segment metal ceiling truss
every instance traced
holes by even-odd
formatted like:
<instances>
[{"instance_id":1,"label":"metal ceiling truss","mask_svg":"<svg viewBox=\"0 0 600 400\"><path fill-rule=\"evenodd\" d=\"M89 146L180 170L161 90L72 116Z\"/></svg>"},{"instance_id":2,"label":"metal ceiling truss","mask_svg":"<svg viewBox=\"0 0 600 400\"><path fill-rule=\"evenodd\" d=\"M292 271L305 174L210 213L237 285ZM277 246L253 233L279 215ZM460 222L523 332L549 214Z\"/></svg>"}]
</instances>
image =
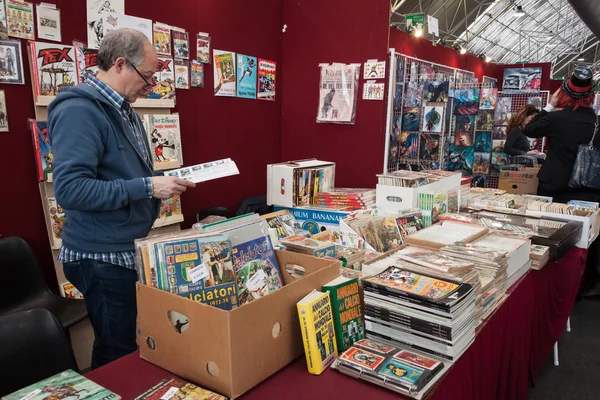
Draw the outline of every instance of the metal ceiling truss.
<instances>
[{"instance_id":1,"label":"metal ceiling truss","mask_svg":"<svg viewBox=\"0 0 600 400\"><path fill-rule=\"evenodd\" d=\"M565 76L577 65L583 64L600 68L599 40L590 30L574 11L566 0L471 0L392 0L392 14L391 25L405 29L405 15L423 13L433 16L439 20L440 42L449 48L458 45L463 46L472 54L490 56L495 63L510 64L520 61L553 63L552 76ZM526 16L517 18L513 15L517 6L521 6ZM578 61L581 57L585 61Z\"/></svg>"}]
</instances>

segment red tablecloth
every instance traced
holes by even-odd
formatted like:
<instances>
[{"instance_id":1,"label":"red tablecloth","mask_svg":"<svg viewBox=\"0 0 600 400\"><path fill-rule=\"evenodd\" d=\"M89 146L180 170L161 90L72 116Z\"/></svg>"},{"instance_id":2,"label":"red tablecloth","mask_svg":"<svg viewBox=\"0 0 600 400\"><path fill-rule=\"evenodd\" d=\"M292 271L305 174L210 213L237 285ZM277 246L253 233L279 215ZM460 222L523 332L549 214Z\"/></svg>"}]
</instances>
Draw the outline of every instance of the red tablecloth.
<instances>
[{"instance_id":1,"label":"red tablecloth","mask_svg":"<svg viewBox=\"0 0 600 400\"><path fill-rule=\"evenodd\" d=\"M574 249L559 262L549 264L540 271L530 271L514 289L506 301L487 322L479 332L475 341L430 394L431 399L457 400L478 399L527 399L528 377L534 377L563 331L573 303L585 266L586 250ZM305 360L301 357L242 397L245 400L263 400L284 398L288 400L326 398L361 399L375 398L382 400L399 398L396 394L366 383L350 378L330 369L318 377L307 374ZM141 359L137 352L89 373L87 377L119 395L126 400L136 396L171 374Z\"/></svg>"}]
</instances>

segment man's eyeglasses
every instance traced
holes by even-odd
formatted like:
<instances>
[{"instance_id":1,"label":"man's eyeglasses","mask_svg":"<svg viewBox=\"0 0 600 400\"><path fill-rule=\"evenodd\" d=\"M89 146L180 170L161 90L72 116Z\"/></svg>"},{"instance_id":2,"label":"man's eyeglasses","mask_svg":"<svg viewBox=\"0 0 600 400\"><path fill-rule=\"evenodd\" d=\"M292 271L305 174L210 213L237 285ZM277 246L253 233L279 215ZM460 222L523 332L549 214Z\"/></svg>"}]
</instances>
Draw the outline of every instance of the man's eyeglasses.
<instances>
[{"instance_id":1,"label":"man's eyeglasses","mask_svg":"<svg viewBox=\"0 0 600 400\"><path fill-rule=\"evenodd\" d=\"M134 70L144 82L145 84L145 88L150 88L156 86L157 82L154 76L153 75L152 79L150 83L139 71L134 65L134 64L127 60L126 61Z\"/></svg>"}]
</instances>

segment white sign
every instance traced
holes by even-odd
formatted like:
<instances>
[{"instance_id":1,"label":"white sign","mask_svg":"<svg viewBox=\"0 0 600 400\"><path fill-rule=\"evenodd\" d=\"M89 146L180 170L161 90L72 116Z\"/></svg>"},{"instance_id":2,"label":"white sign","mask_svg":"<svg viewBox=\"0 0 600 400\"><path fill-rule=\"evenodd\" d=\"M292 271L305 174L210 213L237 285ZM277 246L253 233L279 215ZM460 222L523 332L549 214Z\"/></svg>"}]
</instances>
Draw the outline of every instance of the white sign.
<instances>
[{"instance_id":1,"label":"white sign","mask_svg":"<svg viewBox=\"0 0 600 400\"><path fill-rule=\"evenodd\" d=\"M246 286L252 295L256 299L262 297L260 290L265 286L266 282L266 274L262 269L258 269L258 271L247 281Z\"/></svg>"},{"instance_id":2,"label":"white sign","mask_svg":"<svg viewBox=\"0 0 600 400\"><path fill-rule=\"evenodd\" d=\"M197 266L188 270L188 274L192 283L196 283L208 277L209 273L205 265L201 264Z\"/></svg>"},{"instance_id":3,"label":"white sign","mask_svg":"<svg viewBox=\"0 0 600 400\"><path fill-rule=\"evenodd\" d=\"M428 20L427 23L428 29L428 33L432 34L436 36L439 36L438 19L429 15L427 16Z\"/></svg>"},{"instance_id":4,"label":"white sign","mask_svg":"<svg viewBox=\"0 0 600 400\"><path fill-rule=\"evenodd\" d=\"M239 174L239 171L234 161L228 158L226 159L210 162L189 167L174 170L164 173L168 176L174 176L183 179L189 180L195 183L198 183L225 177Z\"/></svg>"},{"instance_id":5,"label":"white sign","mask_svg":"<svg viewBox=\"0 0 600 400\"><path fill-rule=\"evenodd\" d=\"M159 399L162 400L168 400L180 389L177 387L172 387Z\"/></svg>"},{"instance_id":6,"label":"white sign","mask_svg":"<svg viewBox=\"0 0 600 400\"><path fill-rule=\"evenodd\" d=\"M36 389L20 399L21 400L28 400L34 397L42 392L42 390L38 389Z\"/></svg>"}]
</instances>

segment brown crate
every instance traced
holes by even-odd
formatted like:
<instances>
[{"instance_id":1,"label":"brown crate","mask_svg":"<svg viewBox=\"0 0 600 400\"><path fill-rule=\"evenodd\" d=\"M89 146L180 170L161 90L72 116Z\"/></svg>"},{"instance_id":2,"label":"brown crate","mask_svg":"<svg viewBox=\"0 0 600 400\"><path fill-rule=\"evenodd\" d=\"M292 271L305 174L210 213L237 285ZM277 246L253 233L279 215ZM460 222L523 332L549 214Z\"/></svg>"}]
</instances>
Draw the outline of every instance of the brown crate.
<instances>
[{"instance_id":1,"label":"brown crate","mask_svg":"<svg viewBox=\"0 0 600 400\"><path fill-rule=\"evenodd\" d=\"M517 194L536 194L538 185L538 176L539 168L527 168L523 171L500 171L499 184L498 188L504 190L508 193Z\"/></svg>"}]
</instances>

